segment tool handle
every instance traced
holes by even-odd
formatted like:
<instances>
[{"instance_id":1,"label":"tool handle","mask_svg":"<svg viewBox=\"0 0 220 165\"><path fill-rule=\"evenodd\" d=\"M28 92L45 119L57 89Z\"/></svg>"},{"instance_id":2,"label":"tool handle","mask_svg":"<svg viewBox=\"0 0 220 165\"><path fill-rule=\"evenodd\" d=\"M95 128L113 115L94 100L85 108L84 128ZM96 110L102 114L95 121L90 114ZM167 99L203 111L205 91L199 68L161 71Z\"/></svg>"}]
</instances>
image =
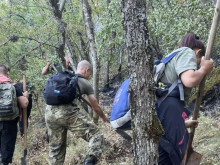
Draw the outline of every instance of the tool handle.
<instances>
[{"instance_id":1,"label":"tool handle","mask_svg":"<svg viewBox=\"0 0 220 165\"><path fill-rule=\"evenodd\" d=\"M208 60L209 60L211 56L211 50L213 46L214 40L216 33L218 25L220 12L220 0L217 0L216 5L215 11L214 15L210 32L208 40L207 49L206 48L205 59ZM202 98L204 91L205 84L206 78L206 76L205 76L200 83L197 95L196 103L195 104L193 116L193 120L197 120L199 113L200 106L201 104ZM195 127L194 125L191 129L190 134L188 145L188 147L192 147L192 143L194 136L195 131Z\"/></svg>"},{"instance_id":2,"label":"tool handle","mask_svg":"<svg viewBox=\"0 0 220 165\"><path fill-rule=\"evenodd\" d=\"M23 119L24 133L24 148L26 151L27 147L27 108L24 108L23 111ZM26 77L27 76L23 75L23 92L26 92Z\"/></svg>"},{"instance_id":3,"label":"tool handle","mask_svg":"<svg viewBox=\"0 0 220 165\"><path fill-rule=\"evenodd\" d=\"M81 97L81 101L82 99L84 103L85 102L92 110L92 107L89 101L88 102L85 98Z\"/></svg>"}]
</instances>

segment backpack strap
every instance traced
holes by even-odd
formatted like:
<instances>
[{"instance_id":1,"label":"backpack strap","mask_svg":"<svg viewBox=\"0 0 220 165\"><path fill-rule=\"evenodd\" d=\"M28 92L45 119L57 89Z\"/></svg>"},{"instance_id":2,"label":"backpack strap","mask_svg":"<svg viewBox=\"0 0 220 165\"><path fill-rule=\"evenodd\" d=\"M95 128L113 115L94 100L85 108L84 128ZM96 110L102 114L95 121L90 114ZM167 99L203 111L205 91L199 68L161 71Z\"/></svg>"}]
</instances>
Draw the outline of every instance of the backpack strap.
<instances>
[{"instance_id":1,"label":"backpack strap","mask_svg":"<svg viewBox=\"0 0 220 165\"><path fill-rule=\"evenodd\" d=\"M174 55L176 55L181 51L179 50L172 53L172 54L167 57L163 58L161 61L161 62L166 64L167 63L174 57L176 56Z\"/></svg>"},{"instance_id":2,"label":"backpack strap","mask_svg":"<svg viewBox=\"0 0 220 165\"><path fill-rule=\"evenodd\" d=\"M158 107L159 107L161 103L165 100L168 95L169 97L169 94L173 91L176 86L178 86L180 94L180 100L183 101L184 101L184 91L182 83L180 79L177 79L177 80L173 82L173 84L169 87L168 92L167 94L157 99L157 101Z\"/></svg>"},{"instance_id":3,"label":"backpack strap","mask_svg":"<svg viewBox=\"0 0 220 165\"><path fill-rule=\"evenodd\" d=\"M183 101L184 101L184 91L182 83L179 77L177 80L173 82L173 84L169 87L168 92L168 93L157 100L158 106L159 107L161 103L165 100L168 95L169 97L169 94L173 91L176 86L178 86L180 94L180 100ZM178 49L178 50L174 52L170 55L167 57L163 58L160 62L165 64L167 63L181 51L183 49Z\"/></svg>"},{"instance_id":4,"label":"backpack strap","mask_svg":"<svg viewBox=\"0 0 220 165\"><path fill-rule=\"evenodd\" d=\"M77 82L77 90L79 91L79 95L78 99L83 101L84 102L92 109L92 107L90 103L85 99L82 97L81 96L81 92L79 87L78 82ZM79 76L80 78L84 78L85 80L85 77L83 75L79 74L75 74L75 76L77 79L77 81L78 81Z\"/></svg>"},{"instance_id":5,"label":"backpack strap","mask_svg":"<svg viewBox=\"0 0 220 165\"><path fill-rule=\"evenodd\" d=\"M82 76L84 75L79 74L75 74L74 77L75 78L77 79L77 85L76 86L79 93L78 99L81 100L83 98L81 97L81 93L78 83L78 79L79 77L82 78L86 79Z\"/></svg>"}]
</instances>

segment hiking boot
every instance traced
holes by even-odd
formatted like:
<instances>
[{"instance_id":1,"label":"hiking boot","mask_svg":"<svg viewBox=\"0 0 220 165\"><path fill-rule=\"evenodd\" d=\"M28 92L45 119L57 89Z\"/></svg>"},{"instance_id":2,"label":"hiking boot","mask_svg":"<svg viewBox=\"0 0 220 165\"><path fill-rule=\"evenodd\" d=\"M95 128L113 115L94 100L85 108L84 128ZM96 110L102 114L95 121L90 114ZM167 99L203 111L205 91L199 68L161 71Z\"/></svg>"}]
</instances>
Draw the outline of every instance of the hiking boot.
<instances>
[{"instance_id":1,"label":"hiking boot","mask_svg":"<svg viewBox=\"0 0 220 165\"><path fill-rule=\"evenodd\" d=\"M87 155L84 161L84 165L95 165L97 161L97 158L93 155Z\"/></svg>"}]
</instances>

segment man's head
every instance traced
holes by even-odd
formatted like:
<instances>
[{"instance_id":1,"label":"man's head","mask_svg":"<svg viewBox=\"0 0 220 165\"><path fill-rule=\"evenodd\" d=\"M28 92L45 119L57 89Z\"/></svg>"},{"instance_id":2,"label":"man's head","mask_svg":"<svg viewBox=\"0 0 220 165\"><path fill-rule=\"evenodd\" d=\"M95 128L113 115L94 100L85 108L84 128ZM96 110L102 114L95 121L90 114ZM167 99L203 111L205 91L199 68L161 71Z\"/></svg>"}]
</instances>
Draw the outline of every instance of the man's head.
<instances>
[{"instance_id":1,"label":"man's head","mask_svg":"<svg viewBox=\"0 0 220 165\"><path fill-rule=\"evenodd\" d=\"M0 75L3 75L8 77L9 75L9 71L7 67L5 65L1 64L0 65Z\"/></svg>"},{"instance_id":2,"label":"man's head","mask_svg":"<svg viewBox=\"0 0 220 165\"><path fill-rule=\"evenodd\" d=\"M83 75L86 79L90 79L89 78L92 72L92 67L90 63L86 60L82 60L84 61L81 61L78 63L77 70L76 72Z\"/></svg>"}]
</instances>

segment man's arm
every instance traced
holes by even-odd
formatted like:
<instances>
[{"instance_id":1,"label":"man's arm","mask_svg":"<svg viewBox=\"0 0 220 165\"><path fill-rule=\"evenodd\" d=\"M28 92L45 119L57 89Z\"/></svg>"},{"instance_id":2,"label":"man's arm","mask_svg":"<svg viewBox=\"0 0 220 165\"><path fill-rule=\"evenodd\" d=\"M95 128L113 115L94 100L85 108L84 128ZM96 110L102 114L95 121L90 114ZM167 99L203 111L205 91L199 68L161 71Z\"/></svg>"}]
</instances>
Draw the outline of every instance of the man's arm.
<instances>
[{"instance_id":1,"label":"man's arm","mask_svg":"<svg viewBox=\"0 0 220 165\"><path fill-rule=\"evenodd\" d=\"M88 95L89 101L92 107L91 106L92 110L94 110L96 114L97 114L101 117L104 122L108 122L109 124L109 120L103 112L100 106L97 101L97 100L94 95L95 94L90 94L92 95Z\"/></svg>"},{"instance_id":2,"label":"man's arm","mask_svg":"<svg viewBox=\"0 0 220 165\"><path fill-rule=\"evenodd\" d=\"M46 75L49 74L49 70L50 62L47 62L46 66L44 67L43 67L42 71L42 75Z\"/></svg>"},{"instance_id":3,"label":"man's arm","mask_svg":"<svg viewBox=\"0 0 220 165\"><path fill-rule=\"evenodd\" d=\"M28 92L27 91L23 93L23 96L21 96L17 97L18 104L20 105L22 109L24 109L28 107L28 102L29 104L28 97Z\"/></svg>"}]
</instances>

